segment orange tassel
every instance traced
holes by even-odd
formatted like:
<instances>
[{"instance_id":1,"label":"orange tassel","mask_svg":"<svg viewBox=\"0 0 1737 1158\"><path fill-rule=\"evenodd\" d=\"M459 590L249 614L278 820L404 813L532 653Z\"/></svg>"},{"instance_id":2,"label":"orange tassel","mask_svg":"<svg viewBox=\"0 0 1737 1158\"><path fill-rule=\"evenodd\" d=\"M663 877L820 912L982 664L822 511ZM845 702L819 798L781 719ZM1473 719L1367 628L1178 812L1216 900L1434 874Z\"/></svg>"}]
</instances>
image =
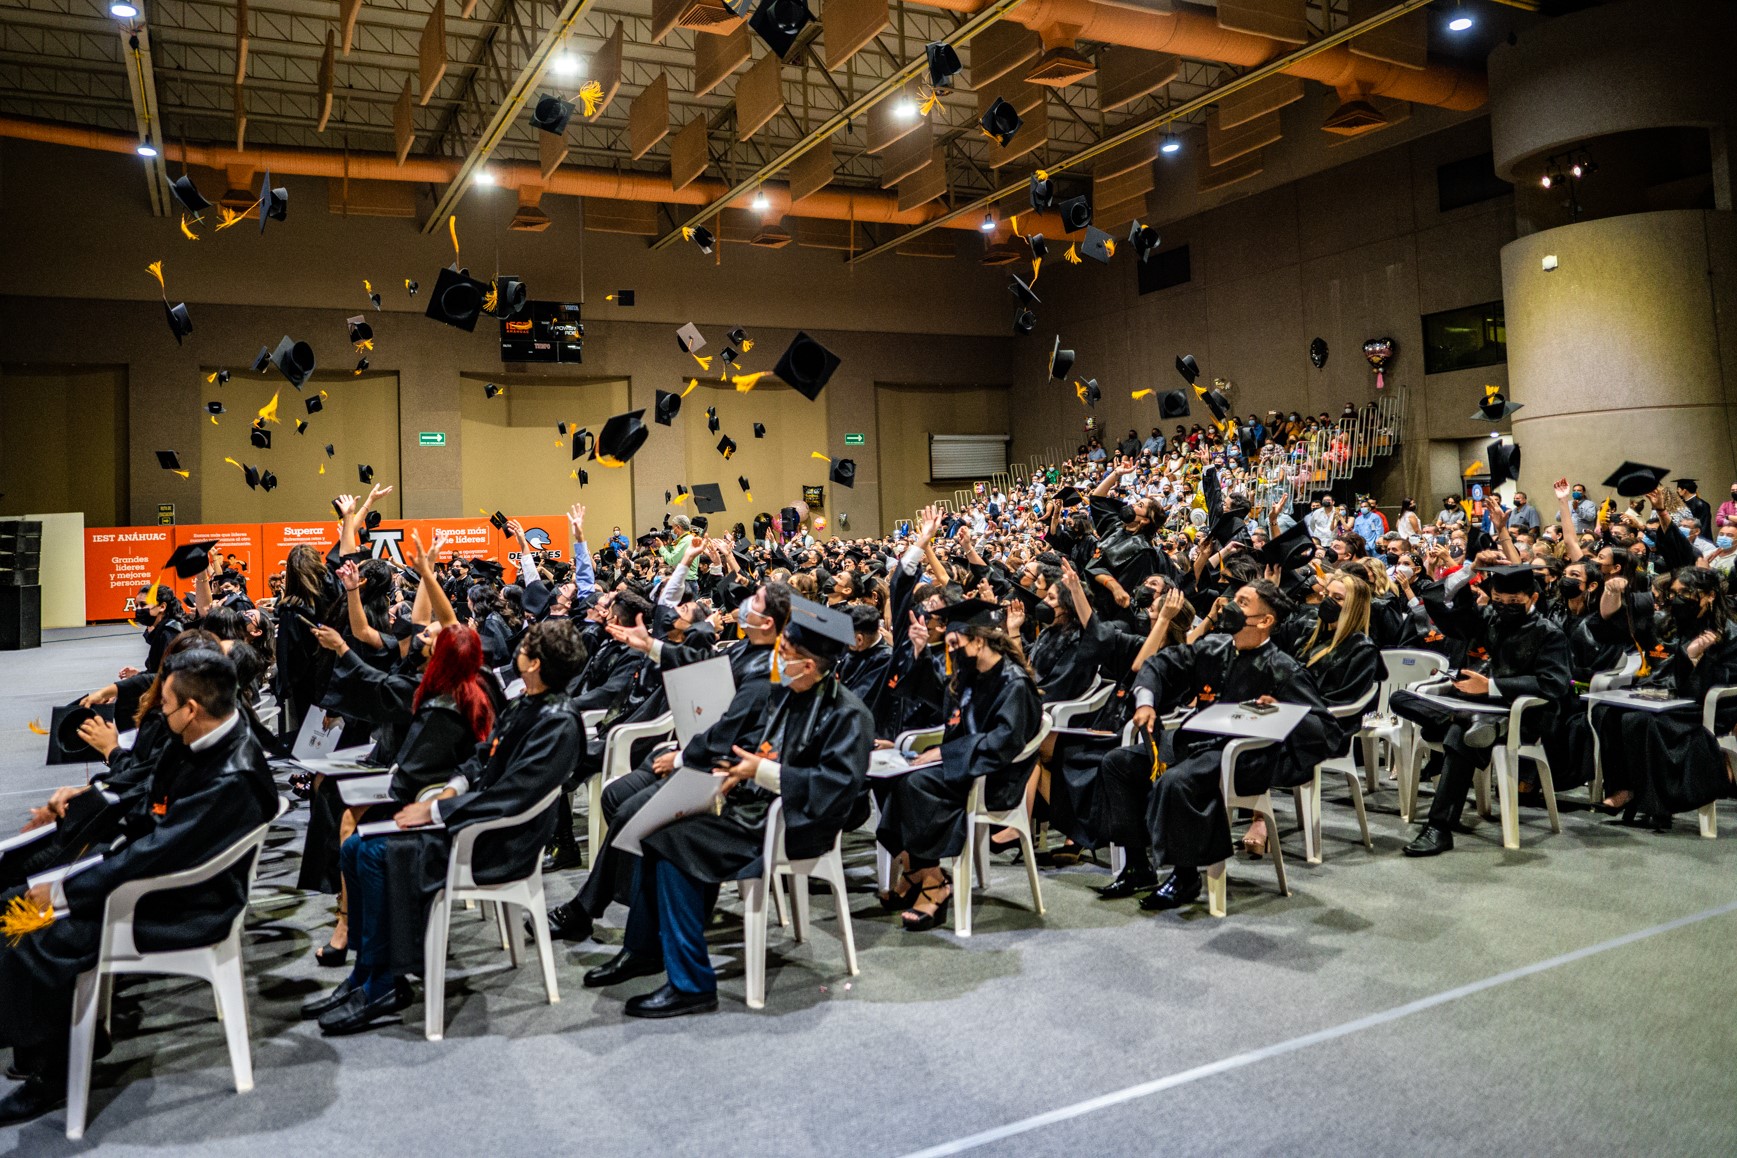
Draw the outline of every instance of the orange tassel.
<instances>
[{"instance_id":1,"label":"orange tassel","mask_svg":"<svg viewBox=\"0 0 1737 1158\"><path fill-rule=\"evenodd\" d=\"M55 918L52 907L38 910L22 896L13 896L4 913L0 913L0 934L5 937L10 947L15 947L28 935L53 924Z\"/></svg>"}]
</instances>

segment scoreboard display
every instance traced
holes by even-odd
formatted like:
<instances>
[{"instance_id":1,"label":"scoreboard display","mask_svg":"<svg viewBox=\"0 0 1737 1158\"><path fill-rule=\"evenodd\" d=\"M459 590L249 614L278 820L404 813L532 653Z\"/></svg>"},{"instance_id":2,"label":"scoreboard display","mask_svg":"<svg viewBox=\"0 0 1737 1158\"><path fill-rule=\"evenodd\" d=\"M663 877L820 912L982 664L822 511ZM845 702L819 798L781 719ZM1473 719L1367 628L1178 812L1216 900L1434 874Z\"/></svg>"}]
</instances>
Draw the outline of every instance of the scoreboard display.
<instances>
[{"instance_id":1,"label":"scoreboard display","mask_svg":"<svg viewBox=\"0 0 1737 1158\"><path fill-rule=\"evenodd\" d=\"M530 300L516 315L501 320L501 361L511 363L581 363L584 332L579 303Z\"/></svg>"}]
</instances>

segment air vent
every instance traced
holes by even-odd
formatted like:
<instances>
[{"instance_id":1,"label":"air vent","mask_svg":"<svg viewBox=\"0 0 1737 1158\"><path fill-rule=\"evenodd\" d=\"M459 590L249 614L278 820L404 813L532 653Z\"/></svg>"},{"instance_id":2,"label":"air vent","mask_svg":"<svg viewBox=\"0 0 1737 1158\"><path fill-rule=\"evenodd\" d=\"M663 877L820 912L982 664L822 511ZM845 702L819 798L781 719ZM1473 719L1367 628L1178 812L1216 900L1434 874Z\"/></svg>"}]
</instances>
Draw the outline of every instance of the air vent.
<instances>
[{"instance_id":1,"label":"air vent","mask_svg":"<svg viewBox=\"0 0 1737 1158\"><path fill-rule=\"evenodd\" d=\"M1387 117L1370 103L1362 100L1351 100L1343 103L1325 120L1322 126L1323 130L1345 136L1353 136L1384 127L1389 123Z\"/></svg>"},{"instance_id":2,"label":"air vent","mask_svg":"<svg viewBox=\"0 0 1737 1158\"><path fill-rule=\"evenodd\" d=\"M1059 88L1074 84L1096 73L1096 65L1072 48L1058 47L1046 51L1025 75L1025 80L1030 83Z\"/></svg>"},{"instance_id":3,"label":"air vent","mask_svg":"<svg viewBox=\"0 0 1737 1158\"><path fill-rule=\"evenodd\" d=\"M1028 251L1025 247L1009 242L998 242L990 245L986 248L981 264L990 267L996 267L1016 264L1028 258Z\"/></svg>"},{"instance_id":4,"label":"air vent","mask_svg":"<svg viewBox=\"0 0 1737 1158\"><path fill-rule=\"evenodd\" d=\"M541 232L549 228L552 222L548 215L538 207L521 205L516 210L509 226L511 230L527 232Z\"/></svg>"},{"instance_id":5,"label":"air vent","mask_svg":"<svg viewBox=\"0 0 1737 1158\"><path fill-rule=\"evenodd\" d=\"M745 18L735 14L720 0L687 0L680 9L676 19L677 27L720 35L728 35L743 23Z\"/></svg>"},{"instance_id":6,"label":"air vent","mask_svg":"<svg viewBox=\"0 0 1737 1158\"><path fill-rule=\"evenodd\" d=\"M750 244L758 247L772 249L780 249L790 244L792 239L788 231L778 225L768 224L762 226L752 237Z\"/></svg>"}]
</instances>

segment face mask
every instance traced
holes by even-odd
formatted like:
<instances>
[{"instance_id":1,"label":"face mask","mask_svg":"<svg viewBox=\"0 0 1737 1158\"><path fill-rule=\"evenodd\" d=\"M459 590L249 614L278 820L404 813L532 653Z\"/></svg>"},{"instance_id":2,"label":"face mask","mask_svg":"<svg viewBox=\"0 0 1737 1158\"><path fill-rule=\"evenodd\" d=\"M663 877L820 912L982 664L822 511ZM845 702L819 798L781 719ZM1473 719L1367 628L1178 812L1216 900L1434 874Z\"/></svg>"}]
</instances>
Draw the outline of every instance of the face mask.
<instances>
[{"instance_id":1,"label":"face mask","mask_svg":"<svg viewBox=\"0 0 1737 1158\"><path fill-rule=\"evenodd\" d=\"M1340 615L1341 609L1340 605L1329 596L1323 600L1318 609L1319 617L1322 623L1329 626L1336 623Z\"/></svg>"},{"instance_id":2,"label":"face mask","mask_svg":"<svg viewBox=\"0 0 1737 1158\"><path fill-rule=\"evenodd\" d=\"M1583 592L1583 586L1580 580L1569 578L1562 578L1558 584L1558 590L1563 599L1571 599L1578 598Z\"/></svg>"},{"instance_id":3,"label":"face mask","mask_svg":"<svg viewBox=\"0 0 1737 1158\"><path fill-rule=\"evenodd\" d=\"M1495 621L1504 628L1512 628L1524 622L1530 614L1530 608L1527 604L1491 603Z\"/></svg>"},{"instance_id":4,"label":"face mask","mask_svg":"<svg viewBox=\"0 0 1737 1158\"><path fill-rule=\"evenodd\" d=\"M737 610L737 623L745 630L752 626L758 627L768 625L770 618L755 610L752 605L755 597L751 595L739 604Z\"/></svg>"},{"instance_id":5,"label":"face mask","mask_svg":"<svg viewBox=\"0 0 1737 1158\"><path fill-rule=\"evenodd\" d=\"M1575 490L1572 494L1573 499L1578 502L1585 499L1585 492L1581 490Z\"/></svg>"},{"instance_id":6,"label":"face mask","mask_svg":"<svg viewBox=\"0 0 1737 1158\"><path fill-rule=\"evenodd\" d=\"M1698 601L1691 599L1673 600L1670 609L1671 617L1679 636L1686 639L1697 633L1697 629L1701 618L1701 610Z\"/></svg>"},{"instance_id":7,"label":"face mask","mask_svg":"<svg viewBox=\"0 0 1737 1158\"><path fill-rule=\"evenodd\" d=\"M1053 624L1055 617L1054 608L1046 602L1039 602L1033 611L1031 616L1038 624L1046 627Z\"/></svg>"},{"instance_id":8,"label":"face mask","mask_svg":"<svg viewBox=\"0 0 1737 1158\"><path fill-rule=\"evenodd\" d=\"M950 671L968 679L975 674L975 663L963 646L948 649L947 655Z\"/></svg>"},{"instance_id":9,"label":"face mask","mask_svg":"<svg viewBox=\"0 0 1737 1158\"><path fill-rule=\"evenodd\" d=\"M1727 550L1731 548L1734 541L1732 536L1724 535L1719 535L1715 541L1717 547L1722 550Z\"/></svg>"},{"instance_id":10,"label":"face mask","mask_svg":"<svg viewBox=\"0 0 1737 1158\"><path fill-rule=\"evenodd\" d=\"M1131 602L1134 608L1138 610L1144 610L1150 608L1154 602L1156 593L1150 586L1142 585L1133 592Z\"/></svg>"},{"instance_id":11,"label":"face mask","mask_svg":"<svg viewBox=\"0 0 1737 1158\"><path fill-rule=\"evenodd\" d=\"M1219 613L1217 620L1218 627L1221 631L1232 634L1239 632L1247 625L1247 617L1242 608L1233 601L1225 605Z\"/></svg>"},{"instance_id":12,"label":"face mask","mask_svg":"<svg viewBox=\"0 0 1737 1158\"><path fill-rule=\"evenodd\" d=\"M1389 552L1384 555L1385 564L1391 567L1399 564L1400 557L1397 553Z\"/></svg>"}]
</instances>

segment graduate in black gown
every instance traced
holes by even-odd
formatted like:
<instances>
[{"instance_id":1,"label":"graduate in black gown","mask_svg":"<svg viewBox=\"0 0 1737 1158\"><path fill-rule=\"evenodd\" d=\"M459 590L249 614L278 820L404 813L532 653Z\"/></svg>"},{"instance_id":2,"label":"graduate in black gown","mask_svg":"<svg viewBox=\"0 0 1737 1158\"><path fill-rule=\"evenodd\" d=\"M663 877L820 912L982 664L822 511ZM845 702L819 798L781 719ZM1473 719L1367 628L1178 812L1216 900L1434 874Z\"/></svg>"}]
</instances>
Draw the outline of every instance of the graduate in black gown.
<instances>
[{"instance_id":1,"label":"graduate in black gown","mask_svg":"<svg viewBox=\"0 0 1737 1158\"><path fill-rule=\"evenodd\" d=\"M1340 733L1309 671L1271 640L1273 630L1293 608L1292 601L1270 582L1258 580L1239 587L1230 599L1219 599L1209 617L1214 630L1186 646L1166 648L1147 661L1135 681L1133 721L1145 738L1104 757L1104 790L1114 796L1116 813L1125 816L1145 807L1150 853L1142 843L1129 845L1124 896L1155 883L1153 864L1173 866L1172 874L1140 903L1142 909L1161 912L1200 900L1203 882L1198 869L1229 859L1232 853L1231 833L1222 790L1221 755L1227 736L1189 732L1186 720L1174 737L1174 761L1162 768L1154 735L1161 715L1189 703L1201 709L1217 702L1282 702L1312 709L1283 742L1244 756L1237 765L1237 791L1250 794L1301 784L1311 776L1315 765L1337 747Z\"/></svg>"},{"instance_id":2,"label":"graduate in black gown","mask_svg":"<svg viewBox=\"0 0 1737 1158\"><path fill-rule=\"evenodd\" d=\"M12 948L0 947L0 1045L14 1049L13 1069L26 1077L0 1104L0 1125L28 1120L65 1103L70 1006L77 975L93 967L99 954L106 899L122 883L188 870L206 862L276 815L279 803L265 757L237 706L235 665L217 650L196 647L167 659L159 708L176 740L155 763L149 783L133 795L117 841L95 865L55 883L0 894L0 909L20 895L34 909L53 912L54 923L23 935ZM245 859L207 883L145 898L137 908L133 935L142 951L166 951L210 945L222 940L244 908L250 865Z\"/></svg>"},{"instance_id":3,"label":"graduate in black gown","mask_svg":"<svg viewBox=\"0 0 1737 1158\"><path fill-rule=\"evenodd\" d=\"M798 597L792 599L791 618L779 643L780 683L753 709L758 737L751 746L734 742L726 752L712 747L718 737L702 733L682 756L687 766L709 758L725 783L717 811L686 816L644 837L633 880L633 898L622 951L612 961L586 974L586 987L599 987L664 972L667 982L652 993L629 999L623 1011L630 1016L661 1019L717 1009L716 981L703 935L721 883L761 875L765 825L772 800L783 797L786 853L793 859L815 858L832 847L862 791L873 742L873 718L864 704L835 678L832 668L854 638L851 620L842 613ZM740 731L742 692L729 711L709 732ZM636 812L658 788L648 785L630 811Z\"/></svg>"},{"instance_id":4,"label":"graduate in black gown","mask_svg":"<svg viewBox=\"0 0 1737 1158\"><path fill-rule=\"evenodd\" d=\"M1607 705L1595 710L1594 723L1600 738L1607 810L1621 812L1626 823L1639 821L1656 830L1668 830L1673 813L1692 810L1732 794L1731 773L1715 737L1703 725L1702 704L1711 688L1737 685L1737 630L1717 572L1692 566L1679 569L1672 578L1667 606L1674 637L1664 662L1640 685L1668 690L1675 697L1693 700L1696 706L1672 712L1615 709ZM1714 722L1720 735L1728 735L1737 724L1737 704L1727 702L1719 711Z\"/></svg>"},{"instance_id":5,"label":"graduate in black gown","mask_svg":"<svg viewBox=\"0 0 1737 1158\"><path fill-rule=\"evenodd\" d=\"M985 806L998 810L1013 808L1023 793L1036 755L1016 759L1041 727L1041 704L1019 641L1005 631L1003 613L995 604L972 598L941 609L947 662L952 672L947 694L947 721L941 743L919 756L908 773L891 779L876 836L879 843L903 863L903 886L882 900L890 909L901 910L905 929L920 932L945 922L952 886L938 864L962 853L965 839L965 808L974 780L985 777ZM927 625L910 629L926 641Z\"/></svg>"}]
</instances>

